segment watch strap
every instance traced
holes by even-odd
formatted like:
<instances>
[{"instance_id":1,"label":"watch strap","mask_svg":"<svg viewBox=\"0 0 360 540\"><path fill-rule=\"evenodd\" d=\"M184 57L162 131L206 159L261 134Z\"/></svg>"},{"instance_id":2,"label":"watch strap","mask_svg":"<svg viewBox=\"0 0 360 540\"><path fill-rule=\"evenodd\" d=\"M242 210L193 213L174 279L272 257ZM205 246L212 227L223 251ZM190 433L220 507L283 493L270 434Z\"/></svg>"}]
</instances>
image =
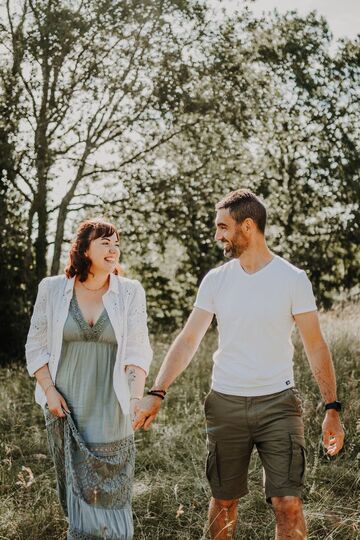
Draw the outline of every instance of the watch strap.
<instances>
[{"instance_id":1,"label":"watch strap","mask_svg":"<svg viewBox=\"0 0 360 540\"><path fill-rule=\"evenodd\" d=\"M342 408L342 406L341 402L336 400L336 401L331 402L326 404L325 406L325 410L335 409L336 411L340 412Z\"/></svg>"}]
</instances>

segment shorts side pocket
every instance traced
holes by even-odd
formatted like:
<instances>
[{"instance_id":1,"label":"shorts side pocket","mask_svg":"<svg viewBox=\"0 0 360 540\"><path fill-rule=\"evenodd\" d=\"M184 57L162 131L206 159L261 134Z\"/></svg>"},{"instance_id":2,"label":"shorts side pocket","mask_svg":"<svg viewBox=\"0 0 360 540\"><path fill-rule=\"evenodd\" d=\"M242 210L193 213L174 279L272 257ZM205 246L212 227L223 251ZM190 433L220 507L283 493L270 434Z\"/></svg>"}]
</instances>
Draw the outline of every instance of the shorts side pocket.
<instances>
[{"instance_id":1,"label":"shorts side pocket","mask_svg":"<svg viewBox=\"0 0 360 540\"><path fill-rule=\"evenodd\" d=\"M303 413L303 404L299 391L295 388L291 388L290 391L297 409L297 411L301 416Z\"/></svg>"},{"instance_id":2,"label":"shorts side pocket","mask_svg":"<svg viewBox=\"0 0 360 540\"><path fill-rule=\"evenodd\" d=\"M212 392L211 388L210 390L205 397L205 399L203 405L204 410L205 414L205 416L208 408L208 405Z\"/></svg>"},{"instance_id":3,"label":"shorts side pocket","mask_svg":"<svg viewBox=\"0 0 360 540\"><path fill-rule=\"evenodd\" d=\"M208 449L206 464L206 476L211 487L216 488L220 487L220 479L218 463L217 454L217 443L208 439L207 443Z\"/></svg>"},{"instance_id":4,"label":"shorts side pocket","mask_svg":"<svg viewBox=\"0 0 360 540\"><path fill-rule=\"evenodd\" d=\"M304 482L305 471L306 463L306 458L304 444L302 437L294 434L290 434L291 446L291 452L289 470L289 478L290 482L297 486L303 486Z\"/></svg>"}]
</instances>

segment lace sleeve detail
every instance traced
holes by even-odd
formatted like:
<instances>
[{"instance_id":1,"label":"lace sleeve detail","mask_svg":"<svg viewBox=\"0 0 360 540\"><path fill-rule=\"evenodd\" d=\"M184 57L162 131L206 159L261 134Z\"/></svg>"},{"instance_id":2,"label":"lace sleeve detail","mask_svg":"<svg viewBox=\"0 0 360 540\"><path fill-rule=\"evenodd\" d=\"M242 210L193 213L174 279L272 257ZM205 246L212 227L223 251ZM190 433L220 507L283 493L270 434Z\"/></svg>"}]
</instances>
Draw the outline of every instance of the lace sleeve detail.
<instances>
[{"instance_id":1,"label":"lace sleeve detail","mask_svg":"<svg viewBox=\"0 0 360 540\"><path fill-rule=\"evenodd\" d=\"M129 304L127 326L127 334L124 360L126 365L131 364L139 366L147 373L152 359L152 351L149 340L147 324L147 320L146 301L144 289L138 281L135 281L135 290L126 292L133 295Z\"/></svg>"},{"instance_id":2,"label":"lace sleeve detail","mask_svg":"<svg viewBox=\"0 0 360 540\"><path fill-rule=\"evenodd\" d=\"M40 282L32 316L29 330L25 347L27 367L29 374L32 376L37 369L48 363L49 357L47 339L47 279L45 278Z\"/></svg>"}]
</instances>

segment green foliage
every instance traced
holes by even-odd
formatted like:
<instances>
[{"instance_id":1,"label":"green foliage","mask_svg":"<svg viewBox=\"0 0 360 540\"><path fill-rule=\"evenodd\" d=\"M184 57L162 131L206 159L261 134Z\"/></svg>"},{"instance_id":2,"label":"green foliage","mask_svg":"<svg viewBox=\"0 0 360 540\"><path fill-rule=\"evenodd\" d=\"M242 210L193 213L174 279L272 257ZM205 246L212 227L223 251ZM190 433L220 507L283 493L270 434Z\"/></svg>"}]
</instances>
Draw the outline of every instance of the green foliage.
<instances>
[{"instance_id":1,"label":"green foliage","mask_svg":"<svg viewBox=\"0 0 360 540\"><path fill-rule=\"evenodd\" d=\"M185 85L187 77L183 62L178 62L181 52L181 43L196 24L202 24L202 9L194 3L162 1L145 2L76 1L54 2L47 0L28 2L8 2L0 14L2 37L1 45L5 55L4 64L14 65L12 70L1 69L0 85L5 103L0 118L5 123L14 104L14 97L8 90L11 82L18 89L16 106L21 103L20 119L12 133L13 150L18 159L12 183L15 189L25 196L26 203L23 210L27 217L27 246L29 253L34 242L36 275L38 280L47 275L48 229L55 230L51 274L58 274L62 246L72 212L86 208L97 208L109 201L105 181L117 186L119 177L131 175L131 168L154 148L158 147L171 136L176 105L181 98L180 85ZM60 177L64 183L60 201L52 201L55 180ZM174 28L175 21L189 27L184 36L176 35ZM171 118L167 117L171 100Z\"/></svg>"},{"instance_id":2,"label":"green foliage","mask_svg":"<svg viewBox=\"0 0 360 540\"><path fill-rule=\"evenodd\" d=\"M171 237L181 244L184 253L173 283L178 284L178 276L187 275L195 285L185 289L185 294L194 297L196 286L208 269L222 262L222 256L212 240L215 203L227 192L242 186L248 187L264 197L269 213L268 238L271 249L307 271L313 284L319 305L328 307L341 296L359 293L360 252L359 215L360 187L358 86L360 81L358 41L340 43L335 56L330 52L331 38L326 21L313 13L301 18L295 13L254 21L248 13L242 13L210 31L206 39L197 41L198 64L189 66L192 76L186 90L195 105L192 110L184 109L184 117L189 122L188 126L146 161L145 166L123 182L127 192L127 205L123 212L125 227L136 235L142 252L161 246ZM131 229L135 213L138 226Z\"/></svg>"},{"instance_id":3,"label":"green foliage","mask_svg":"<svg viewBox=\"0 0 360 540\"><path fill-rule=\"evenodd\" d=\"M149 315L149 329L152 334L168 334L174 332L177 328L177 323L181 321L188 309L187 299L181 290L175 288L172 280L161 272L161 269L150 263L142 262L138 276L142 284L146 290L146 298Z\"/></svg>"},{"instance_id":4,"label":"green foliage","mask_svg":"<svg viewBox=\"0 0 360 540\"><path fill-rule=\"evenodd\" d=\"M274 235L274 249L306 269L309 273L321 304L329 306L338 293L351 289L358 283L359 261L359 220L360 180L358 155L359 123L357 101L357 89L360 79L360 71L356 59L359 49L359 42L340 44L334 58L330 52L330 35L326 23L312 14L305 19L292 16L275 19L275 25L266 23L260 36L259 53L264 59L274 84L286 90L286 94L277 92L274 85L267 106L269 114L263 129L263 151L261 157L266 165L261 175L261 188L269 203L271 224ZM276 56L269 55L269 49L276 49ZM355 55L350 59L347 48Z\"/></svg>"},{"instance_id":5,"label":"green foliage","mask_svg":"<svg viewBox=\"0 0 360 540\"><path fill-rule=\"evenodd\" d=\"M210 492L205 478L204 467L206 453L203 402L210 385L211 357L216 345L216 333L209 333L192 363L170 389L158 420L149 432L136 433L137 456L133 506L135 527L135 540L205 540L205 525ZM342 416L346 433L345 447L338 457L327 458L319 440L324 407L306 361L298 338L295 344L295 378L303 398L307 453L307 476L304 506L311 540L352 540L360 536L360 525L358 509L358 463L360 447L359 417L360 403L358 389L359 371L358 304L322 315L323 330L333 352L339 390L338 394L344 405ZM22 367L0 369L0 383L3 390L0 399L0 472L1 476L0 535L9 540L66 540L66 523L56 496L54 470L48 453L43 416L40 409L33 401L33 382ZM250 493L239 503L239 520L235 540L271 540L274 536L274 516L263 498L261 464L255 453L250 465L249 485ZM157 338L154 344L155 358L149 378L151 384L170 342L169 336L165 341Z\"/></svg>"},{"instance_id":6,"label":"green foliage","mask_svg":"<svg viewBox=\"0 0 360 540\"><path fill-rule=\"evenodd\" d=\"M222 254L213 241L214 206L225 193L244 185L263 196L269 211L268 239L272 250L308 271L320 306L330 306L336 299L359 294L360 264L360 185L358 88L360 83L359 40L339 42L333 54L330 31L325 20L314 13L301 17L295 12L255 19L248 9L217 20L206 3L161 1L147 2L77 1L55 2L44 0L36 2L9 2L1 14L3 34L1 43L8 61L0 65L0 142L9 184L17 195L12 208L24 217L25 260L32 282L46 275L51 244L51 274L59 273L64 245L82 218L104 213L123 229L123 260L129 276L139 277L147 289L152 330L168 331L180 325L191 308L198 284L208 270L222 262ZM54 187L59 177L63 184L63 194L53 201ZM26 283L27 290L33 292L32 283Z\"/></svg>"},{"instance_id":7,"label":"green foliage","mask_svg":"<svg viewBox=\"0 0 360 540\"><path fill-rule=\"evenodd\" d=\"M0 365L8 361L23 358L23 350L27 329L32 298L30 294L31 288L31 279L26 270L24 227L24 222L19 203L19 198L9 184L6 177L0 175L0 249L1 255L0 278L0 340L1 344L0 357Z\"/></svg>"},{"instance_id":8,"label":"green foliage","mask_svg":"<svg viewBox=\"0 0 360 540\"><path fill-rule=\"evenodd\" d=\"M14 53L12 64L0 63L0 209L0 250L1 254L0 277L0 340L1 344L0 355L0 365L10 359L23 359L23 347L27 330L33 282L32 278L29 274L32 260L30 252L26 257L26 222L23 215L23 207L25 200L23 193L14 187L17 177L17 171L19 160L14 139L23 111L21 99L21 90L18 85L16 75L18 66L22 59L23 52L18 34L15 32L13 41Z\"/></svg>"}]
</instances>

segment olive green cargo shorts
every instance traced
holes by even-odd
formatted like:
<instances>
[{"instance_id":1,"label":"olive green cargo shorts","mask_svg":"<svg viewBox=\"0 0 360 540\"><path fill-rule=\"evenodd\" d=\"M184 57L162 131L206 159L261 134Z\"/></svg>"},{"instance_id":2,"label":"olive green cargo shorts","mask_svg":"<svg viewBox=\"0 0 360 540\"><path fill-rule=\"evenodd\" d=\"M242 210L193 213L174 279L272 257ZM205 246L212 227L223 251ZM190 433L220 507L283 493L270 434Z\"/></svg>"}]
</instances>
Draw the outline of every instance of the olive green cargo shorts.
<instances>
[{"instance_id":1,"label":"olive green cargo shorts","mask_svg":"<svg viewBox=\"0 0 360 540\"><path fill-rule=\"evenodd\" d=\"M213 497L219 499L237 499L248 493L247 481L249 462L253 448L256 446L263 466L265 494L268 502L275 496L301 496L305 467L304 430L303 425L301 400L296 389L292 388L270 395L251 397L243 397L223 394L211 389L204 403L207 428L207 437L208 453L206 465L206 475L210 484Z\"/></svg>"}]
</instances>

